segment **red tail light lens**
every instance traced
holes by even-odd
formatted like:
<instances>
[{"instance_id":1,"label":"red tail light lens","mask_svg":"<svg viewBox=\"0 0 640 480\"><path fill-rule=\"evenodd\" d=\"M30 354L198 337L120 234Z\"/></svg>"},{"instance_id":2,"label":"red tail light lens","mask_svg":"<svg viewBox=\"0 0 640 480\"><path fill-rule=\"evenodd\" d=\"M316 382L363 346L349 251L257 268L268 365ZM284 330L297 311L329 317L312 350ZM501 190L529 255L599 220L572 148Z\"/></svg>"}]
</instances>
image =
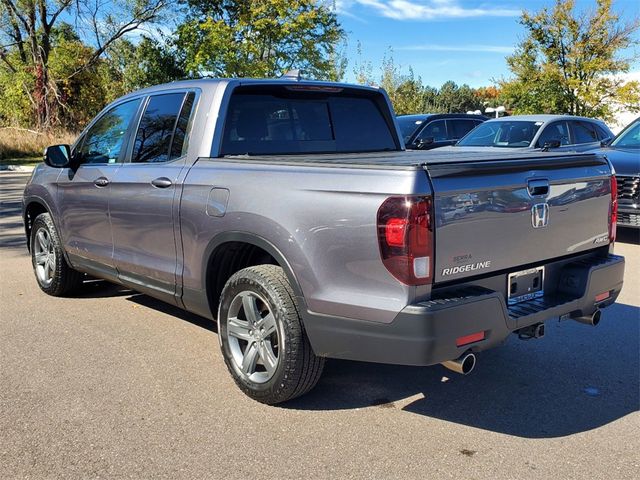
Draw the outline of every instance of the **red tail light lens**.
<instances>
[{"instance_id":1,"label":"red tail light lens","mask_svg":"<svg viewBox=\"0 0 640 480\"><path fill-rule=\"evenodd\" d=\"M380 207L377 220L378 236L381 255L384 264L391 274L403 283L410 285L431 284L433 273L433 239L432 216L432 198L427 196L417 196L415 197L389 197Z\"/></svg>"},{"instance_id":2,"label":"red tail light lens","mask_svg":"<svg viewBox=\"0 0 640 480\"><path fill-rule=\"evenodd\" d=\"M617 228L616 226L617 224L618 202L617 197L617 180L615 175L611 175L610 179L611 187L611 199L609 221L609 237L610 243L614 243L616 238Z\"/></svg>"}]
</instances>

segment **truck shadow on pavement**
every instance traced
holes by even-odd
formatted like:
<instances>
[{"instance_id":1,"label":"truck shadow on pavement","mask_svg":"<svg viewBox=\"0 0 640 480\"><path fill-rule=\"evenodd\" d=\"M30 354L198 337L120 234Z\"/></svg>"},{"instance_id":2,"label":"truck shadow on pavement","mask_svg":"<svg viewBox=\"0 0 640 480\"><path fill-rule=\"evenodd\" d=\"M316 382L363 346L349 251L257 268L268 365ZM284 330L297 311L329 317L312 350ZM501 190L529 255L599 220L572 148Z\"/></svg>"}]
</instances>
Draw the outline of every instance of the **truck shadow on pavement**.
<instances>
[{"instance_id":1,"label":"truck shadow on pavement","mask_svg":"<svg viewBox=\"0 0 640 480\"><path fill-rule=\"evenodd\" d=\"M596 328L569 321L551 321L547 323L546 336L539 340L522 341L512 336L505 346L477 354L477 367L469 376L461 376L438 365L430 367L412 367L334 360L328 360L322 377L316 388L306 395L279 406L288 409L322 411L368 408L392 409L467 426L524 438L551 438L562 437L599 428L640 409L640 308L624 304L615 304L603 311L603 319ZM216 323L147 296L114 286L115 290L129 296L128 300L182 319L216 334Z\"/></svg>"},{"instance_id":2,"label":"truck shadow on pavement","mask_svg":"<svg viewBox=\"0 0 640 480\"><path fill-rule=\"evenodd\" d=\"M126 300L141 306L155 310L188 322L217 334L217 324L209 319L200 316L186 311L173 305L166 303L144 294L135 291L123 286L115 284L102 280L89 280L84 282L83 288L76 294L72 296L75 298L96 298L127 297Z\"/></svg>"},{"instance_id":3,"label":"truck shadow on pavement","mask_svg":"<svg viewBox=\"0 0 640 480\"><path fill-rule=\"evenodd\" d=\"M638 410L640 403L640 341L640 308L622 304L617 304L603 311L603 322L596 328L571 322L548 322L546 338L524 342L512 337L503 347L478 354L476 370L467 376L461 376L438 365L431 367L405 367L330 360L317 387L307 395L287 403L284 408L307 410L331 410L365 408L394 408L419 415L500 433L527 438L550 438L566 436L598 428Z\"/></svg>"}]
</instances>

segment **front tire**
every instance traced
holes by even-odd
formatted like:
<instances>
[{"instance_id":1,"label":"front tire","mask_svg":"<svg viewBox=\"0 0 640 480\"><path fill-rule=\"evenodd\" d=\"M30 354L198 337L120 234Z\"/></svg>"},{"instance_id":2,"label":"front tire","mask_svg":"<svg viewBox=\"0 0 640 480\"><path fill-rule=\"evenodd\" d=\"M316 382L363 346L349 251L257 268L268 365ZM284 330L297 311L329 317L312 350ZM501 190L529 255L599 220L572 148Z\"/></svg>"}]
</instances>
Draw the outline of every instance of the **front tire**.
<instances>
[{"instance_id":1,"label":"front tire","mask_svg":"<svg viewBox=\"0 0 640 480\"><path fill-rule=\"evenodd\" d=\"M34 272L40 289L51 296L63 296L78 288L82 282L83 274L71 268L66 261L61 243L50 214L44 213L36 218L32 225L30 239L30 248Z\"/></svg>"},{"instance_id":2,"label":"front tire","mask_svg":"<svg viewBox=\"0 0 640 480\"><path fill-rule=\"evenodd\" d=\"M321 375L325 360L315 355L306 335L292 288L282 268L274 265L261 265L246 268L234 274L225 285L221 296L218 317L218 331L224 360L237 385L248 396L262 403L273 405L305 394L315 386Z\"/></svg>"}]
</instances>

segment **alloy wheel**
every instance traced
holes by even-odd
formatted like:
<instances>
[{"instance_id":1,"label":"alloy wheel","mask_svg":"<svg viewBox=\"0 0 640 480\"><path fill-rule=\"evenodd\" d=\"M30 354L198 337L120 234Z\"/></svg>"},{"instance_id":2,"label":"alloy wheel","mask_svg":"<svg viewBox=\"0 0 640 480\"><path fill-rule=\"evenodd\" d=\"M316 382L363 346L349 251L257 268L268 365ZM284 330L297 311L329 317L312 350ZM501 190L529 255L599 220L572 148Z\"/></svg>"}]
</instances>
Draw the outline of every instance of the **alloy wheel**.
<instances>
[{"instance_id":1,"label":"alloy wheel","mask_svg":"<svg viewBox=\"0 0 640 480\"><path fill-rule=\"evenodd\" d=\"M44 287L48 287L52 283L56 267L56 255L54 245L49 232L46 228L41 228L36 232L33 250L36 274L39 281Z\"/></svg>"},{"instance_id":2,"label":"alloy wheel","mask_svg":"<svg viewBox=\"0 0 640 480\"><path fill-rule=\"evenodd\" d=\"M228 343L235 369L242 377L255 383L264 383L273 377L279 363L279 356L282 349L282 338L274 315L269 306L268 302L255 292L249 291L242 291L231 302L226 322L226 339Z\"/></svg>"}]
</instances>

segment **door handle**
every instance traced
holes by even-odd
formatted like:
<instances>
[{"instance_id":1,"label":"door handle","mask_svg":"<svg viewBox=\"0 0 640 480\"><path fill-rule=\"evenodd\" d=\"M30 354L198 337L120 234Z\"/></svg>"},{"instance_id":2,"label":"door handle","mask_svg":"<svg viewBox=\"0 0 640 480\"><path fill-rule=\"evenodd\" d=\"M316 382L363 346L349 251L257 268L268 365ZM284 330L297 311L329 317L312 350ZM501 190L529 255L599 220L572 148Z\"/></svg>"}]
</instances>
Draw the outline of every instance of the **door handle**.
<instances>
[{"instance_id":1,"label":"door handle","mask_svg":"<svg viewBox=\"0 0 640 480\"><path fill-rule=\"evenodd\" d=\"M110 183L108 179L105 177L100 177L95 180L94 179L94 184L98 187L106 187Z\"/></svg>"},{"instance_id":2,"label":"door handle","mask_svg":"<svg viewBox=\"0 0 640 480\"><path fill-rule=\"evenodd\" d=\"M161 188L167 188L171 186L172 185L172 181L168 178L164 177L160 177L151 181L151 183L154 187Z\"/></svg>"}]
</instances>

